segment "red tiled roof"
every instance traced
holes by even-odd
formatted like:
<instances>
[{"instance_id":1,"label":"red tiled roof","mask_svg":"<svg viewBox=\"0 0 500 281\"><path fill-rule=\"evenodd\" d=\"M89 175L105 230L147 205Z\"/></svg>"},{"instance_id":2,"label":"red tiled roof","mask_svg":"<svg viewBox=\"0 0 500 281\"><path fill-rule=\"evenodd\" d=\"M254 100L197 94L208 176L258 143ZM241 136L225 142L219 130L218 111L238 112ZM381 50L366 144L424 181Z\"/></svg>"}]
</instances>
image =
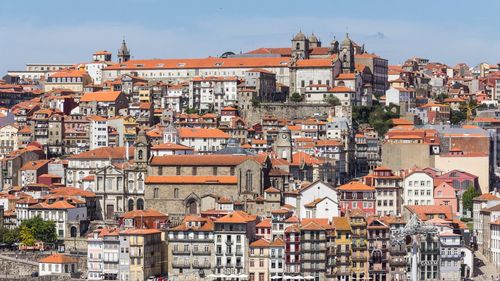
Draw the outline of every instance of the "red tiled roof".
<instances>
[{"instance_id":1,"label":"red tiled roof","mask_svg":"<svg viewBox=\"0 0 500 281\"><path fill-rule=\"evenodd\" d=\"M146 184L237 184L237 176L148 176L146 179Z\"/></svg>"},{"instance_id":2,"label":"red tiled roof","mask_svg":"<svg viewBox=\"0 0 500 281\"><path fill-rule=\"evenodd\" d=\"M38 261L41 263L61 264L76 263L78 262L78 260L72 257L66 255L58 254L52 254L52 255L42 258Z\"/></svg>"}]
</instances>

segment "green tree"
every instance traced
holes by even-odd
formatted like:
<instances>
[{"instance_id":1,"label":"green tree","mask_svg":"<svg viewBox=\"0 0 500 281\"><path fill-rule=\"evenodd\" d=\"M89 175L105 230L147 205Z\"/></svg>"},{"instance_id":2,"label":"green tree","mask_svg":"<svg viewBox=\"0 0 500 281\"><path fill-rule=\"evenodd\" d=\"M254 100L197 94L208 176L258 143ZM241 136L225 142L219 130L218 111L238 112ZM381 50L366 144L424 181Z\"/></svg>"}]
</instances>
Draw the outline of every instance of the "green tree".
<instances>
[{"instance_id":1,"label":"green tree","mask_svg":"<svg viewBox=\"0 0 500 281\"><path fill-rule=\"evenodd\" d=\"M301 102L302 100L302 96L297 92L295 92L291 95L290 100L293 102Z\"/></svg>"},{"instance_id":2,"label":"green tree","mask_svg":"<svg viewBox=\"0 0 500 281\"><path fill-rule=\"evenodd\" d=\"M324 99L325 102L332 106L336 106L340 105L340 100L335 96L331 94L327 96Z\"/></svg>"},{"instance_id":3,"label":"green tree","mask_svg":"<svg viewBox=\"0 0 500 281\"><path fill-rule=\"evenodd\" d=\"M194 108L187 108L185 111L185 113L190 114L198 114L199 112L200 111Z\"/></svg>"},{"instance_id":4,"label":"green tree","mask_svg":"<svg viewBox=\"0 0 500 281\"><path fill-rule=\"evenodd\" d=\"M10 244L8 245L15 243L19 241L19 228L9 229L4 227L0 229L0 242L3 243Z\"/></svg>"},{"instance_id":5,"label":"green tree","mask_svg":"<svg viewBox=\"0 0 500 281\"><path fill-rule=\"evenodd\" d=\"M477 191L471 186L464 192L462 196L463 208L464 210L468 210L472 212L473 208L473 198L474 198L480 195L480 192Z\"/></svg>"},{"instance_id":6,"label":"green tree","mask_svg":"<svg viewBox=\"0 0 500 281\"><path fill-rule=\"evenodd\" d=\"M258 98L254 97L255 98L252 98L251 102L253 107L256 107L260 105L260 100Z\"/></svg>"},{"instance_id":7,"label":"green tree","mask_svg":"<svg viewBox=\"0 0 500 281\"><path fill-rule=\"evenodd\" d=\"M464 110L452 110L451 113L450 121L451 123L456 125L461 123L467 119L467 114L465 109L465 113Z\"/></svg>"},{"instance_id":8,"label":"green tree","mask_svg":"<svg viewBox=\"0 0 500 281\"><path fill-rule=\"evenodd\" d=\"M436 96L438 97L436 97L439 102L443 102L444 100L445 99L449 97L446 93L440 93L440 94Z\"/></svg>"},{"instance_id":9,"label":"green tree","mask_svg":"<svg viewBox=\"0 0 500 281\"><path fill-rule=\"evenodd\" d=\"M57 236L56 229L54 221L45 221L43 220L38 216L28 220L24 220L21 225L20 233L21 243L28 245L32 245L39 240L45 243L53 243L57 241Z\"/></svg>"}]
</instances>

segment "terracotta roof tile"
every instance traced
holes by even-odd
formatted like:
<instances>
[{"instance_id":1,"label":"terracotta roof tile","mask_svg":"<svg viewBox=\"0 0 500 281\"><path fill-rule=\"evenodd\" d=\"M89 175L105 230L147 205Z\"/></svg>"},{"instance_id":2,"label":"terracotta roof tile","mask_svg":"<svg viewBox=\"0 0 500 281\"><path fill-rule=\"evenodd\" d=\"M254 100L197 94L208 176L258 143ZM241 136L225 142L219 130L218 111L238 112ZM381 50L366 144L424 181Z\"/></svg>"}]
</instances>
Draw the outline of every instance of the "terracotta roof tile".
<instances>
[{"instance_id":1,"label":"terracotta roof tile","mask_svg":"<svg viewBox=\"0 0 500 281\"><path fill-rule=\"evenodd\" d=\"M52 254L52 255L42 258L38 261L41 263L61 264L76 263L78 262L78 260L72 257L66 255L58 254Z\"/></svg>"}]
</instances>

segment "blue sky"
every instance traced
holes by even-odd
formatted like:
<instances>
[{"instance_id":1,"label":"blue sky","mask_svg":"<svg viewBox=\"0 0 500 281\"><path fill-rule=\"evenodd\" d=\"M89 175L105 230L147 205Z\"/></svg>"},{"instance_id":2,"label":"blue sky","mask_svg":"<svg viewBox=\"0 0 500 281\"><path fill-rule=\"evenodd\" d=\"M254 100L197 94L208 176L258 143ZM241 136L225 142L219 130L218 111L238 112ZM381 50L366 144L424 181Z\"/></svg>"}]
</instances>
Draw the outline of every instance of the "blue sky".
<instances>
[{"instance_id":1,"label":"blue sky","mask_svg":"<svg viewBox=\"0 0 500 281\"><path fill-rule=\"evenodd\" d=\"M217 56L226 51L242 52L261 47L288 47L292 36L299 30L308 33L315 32L326 46L335 36L342 39L347 30L355 42L366 44L367 50L389 59L389 64L397 64L412 56L419 56L453 65L459 62L465 62L471 65L484 61L491 63L500 62L500 1L444 1L436 0L404 1L380 0L336 1L259 1L193 1L189 0L177 1L144 0L98 1L90 0L80 1L27 1L17 0L0 6L0 77L8 70L23 69L26 63L75 63L88 61L94 51L106 49L115 54L124 36L134 58L168 58Z\"/></svg>"}]
</instances>

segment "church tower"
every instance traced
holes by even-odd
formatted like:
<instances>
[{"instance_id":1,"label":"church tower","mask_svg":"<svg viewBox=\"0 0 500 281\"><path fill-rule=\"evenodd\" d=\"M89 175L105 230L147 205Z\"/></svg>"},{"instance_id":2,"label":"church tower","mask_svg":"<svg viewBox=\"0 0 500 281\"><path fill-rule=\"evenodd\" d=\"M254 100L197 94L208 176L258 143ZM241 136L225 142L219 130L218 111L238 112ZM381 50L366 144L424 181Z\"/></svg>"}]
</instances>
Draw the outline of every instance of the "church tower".
<instances>
[{"instance_id":1,"label":"church tower","mask_svg":"<svg viewBox=\"0 0 500 281\"><path fill-rule=\"evenodd\" d=\"M309 43L309 47L313 48L320 47L321 47L321 42L318 38L313 32L309 37L308 39Z\"/></svg>"},{"instance_id":2,"label":"church tower","mask_svg":"<svg viewBox=\"0 0 500 281\"><path fill-rule=\"evenodd\" d=\"M118 56L119 62L119 63L126 62L130 60L130 52L128 48L127 47L125 40L123 40L120 48L118 51L117 58Z\"/></svg>"},{"instance_id":3,"label":"church tower","mask_svg":"<svg viewBox=\"0 0 500 281\"><path fill-rule=\"evenodd\" d=\"M339 59L341 60L342 64L342 72L345 73L350 73L354 72L355 68L354 46L353 43L349 37L349 34L346 34L346 37L342 42L340 46L340 54Z\"/></svg>"},{"instance_id":4,"label":"church tower","mask_svg":"<svg viewBox=\"0 0 500 281\"><path fill-rule=\"evenodd\" d=\"M309 57L309 41L305 35L300 31L294 37L291 42L292 42L292 56L296 59L308 59Z\"/></svg>"},{"instance_id":5,"label":"church tower","mask_svg":"<svg viewBox=\"0 0 500 281\"><path fill-rule=\"evenodd\" d=\"M141 129L138 133L137 136L136 141L134 144L134 160L137 166L141 168L146 168L147 166L150 155L150 144L147 138L145 131Z\"/></svg>"},{"instance_id":6,"label":"church tower","mask_svg":"<svg viewBox=\"0 0 500 281\"><path fill-rule=\"evenodd\" d=\"M279 130L275 144L275 151L277 155L278 158L285 159L289 161L290 163L292 160L292 152L293 154L292 146L291 133L290 129L286 126Z\"/></svg>"}]
</instances>

